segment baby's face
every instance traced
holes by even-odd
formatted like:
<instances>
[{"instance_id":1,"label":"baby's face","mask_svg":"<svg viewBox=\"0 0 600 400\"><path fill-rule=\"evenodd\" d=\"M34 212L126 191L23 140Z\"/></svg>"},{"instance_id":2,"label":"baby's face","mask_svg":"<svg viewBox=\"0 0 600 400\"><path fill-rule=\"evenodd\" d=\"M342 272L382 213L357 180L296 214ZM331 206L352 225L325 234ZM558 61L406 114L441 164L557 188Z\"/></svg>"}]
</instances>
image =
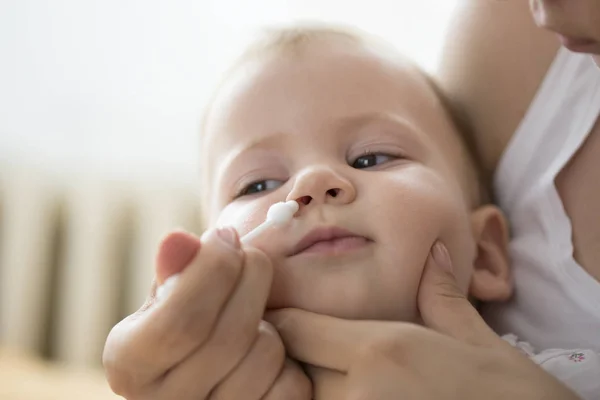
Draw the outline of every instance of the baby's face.
<instances>
[{"instance_id":1,"label":"baby's face","mask_svg":"<svg viewBox=\"0 0 600 400\"><path fill-rule=\"evenodd\" d=\"M281 56L277 59L253 61L234 73L215 101L205 127L205 168L211 168L209 213L212 224L234 226L243 235L262 223L270 206L278 201L299 200L300 209L291 223L264 236L256 245L271 256L276 270L269 304L269 308L294 307L345 318L369 319L418 320L416 297L425 262L435 241L440 239L450 251L460 286L467 291L476 247L472 238L464 153L457 134L443 112L435 96L420 74L400 62L388 61L364 49L330 47L310 50L308 55L297 58Z\"/></svg>"}]
</instances>

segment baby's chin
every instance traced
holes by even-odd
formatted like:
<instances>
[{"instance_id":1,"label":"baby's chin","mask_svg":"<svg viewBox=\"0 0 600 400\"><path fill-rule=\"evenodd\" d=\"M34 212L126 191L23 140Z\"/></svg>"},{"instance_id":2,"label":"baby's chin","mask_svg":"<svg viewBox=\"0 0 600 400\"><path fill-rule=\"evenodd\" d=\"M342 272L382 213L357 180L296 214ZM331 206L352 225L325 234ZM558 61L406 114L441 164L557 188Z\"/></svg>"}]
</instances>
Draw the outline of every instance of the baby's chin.
<instances>
[{"instance_id":1,"label":"baby's chin","mask_svg":"<svg viewBox=\"0 0 600 400\"><path fill-rule=\"evenodd\" d=\"M270 298L267 304L266 311L272 311L285 308L295 308L315 313L343 319L352 320L394 321L414 323L423 325L423 321L418 311L414 305L417 300L408 307L404 308L385 307L375 308L367 304L366 306L353 307L346 303L317 303L305 304L301 301L297 302L283 302Z\"/></svg>"},{"instance_id":2,"label":"baby's chin","mask_svg":"<svg viewBox=\"0 0 600 400\"><path fill-rule=\"evenodd\" d=\"M376 265L388 252L376 253L373 259L370 252L364 258L359 257L342 266L312 265L308 269L283 267L275 268L271 290L267 303L267 310L294 308L343 319L354 320L398 321L415 323L421 320L417 306L418 285L425 261L414 257L405 262L406 271L394 268L396 263L388 263L380 266ZM401 257L394 257L396 261Z\"/></svg>"}]
</instances>

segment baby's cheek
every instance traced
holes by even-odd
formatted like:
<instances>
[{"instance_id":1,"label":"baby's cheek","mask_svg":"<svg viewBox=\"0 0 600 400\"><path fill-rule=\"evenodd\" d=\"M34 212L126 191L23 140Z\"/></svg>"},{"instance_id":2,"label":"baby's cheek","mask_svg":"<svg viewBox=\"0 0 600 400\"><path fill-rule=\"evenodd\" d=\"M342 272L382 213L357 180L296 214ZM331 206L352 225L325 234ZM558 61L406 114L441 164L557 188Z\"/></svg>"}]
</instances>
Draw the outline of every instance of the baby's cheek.
<instances>
[{"instance_id":1,"label":"baby's cheek","mask_svg":"<svg viewBox=\"0 0 600 400\"><path fill-rule=\"evenodd\" d=\"M225 226L233 226L239 233L241 237L265 221L267 207L261 207L255 204L230 204L220 211L215 225L218 227Z\"/></svg>"},{"instance_id":2,"label":"baby's cheek","mask_svg":"<svg viewBox=\"0 0 600 400\"><path fill-rule=\"evenodd\" d=\"M227 226L233 227L239 233L240 239L265 221L269 205L263 206L257 203L249 204L232 204L222 210L218 217L216 227ZM264 252L274 263L277 258L281 256L282 249L284 249L286 235L281 235L281 228L273 228L252 239L251 243L244 243Z\"/></svg>"},{"instance_id":3,"label":"baby's cheek","mask_svg":"<svg viewBox=\"0 0 600 400\"><path fill-rule=\"evenodd\" d=\"M439 240L447 247L452 259L455 275L460 288L466 293L468 288L473 268L473 262L476 252L476 248L473 238L469 212L461 194L449 187L447 182L439 182L435 191L424 192L420 199L419 207L427 212L415 213L419 218L418 224L420 237L415 240L428 246L426 258L434 243Z\"/></svg>"}]
</instances>

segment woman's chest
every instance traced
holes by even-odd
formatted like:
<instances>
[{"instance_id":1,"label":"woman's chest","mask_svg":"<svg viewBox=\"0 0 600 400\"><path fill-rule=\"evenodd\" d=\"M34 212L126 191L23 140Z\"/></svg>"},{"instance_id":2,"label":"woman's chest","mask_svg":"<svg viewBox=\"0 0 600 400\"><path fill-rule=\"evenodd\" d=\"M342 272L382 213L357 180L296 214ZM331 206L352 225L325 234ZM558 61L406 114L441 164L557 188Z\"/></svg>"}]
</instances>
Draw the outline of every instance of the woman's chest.
<instances>
[{"instance_id":1,"label":"woman's chest","mask_svg":"<svg viewBox=\"0 0 600 400\"><path fill-rule=\"evenodd\" d=\"M595 124L584 143L579 150L557 176L555 182L559 194L562 200L565 210L571 221L573 232L574 257L581 266L591 275L600 282L600 118Z\"/></svg>"}]
</instances>

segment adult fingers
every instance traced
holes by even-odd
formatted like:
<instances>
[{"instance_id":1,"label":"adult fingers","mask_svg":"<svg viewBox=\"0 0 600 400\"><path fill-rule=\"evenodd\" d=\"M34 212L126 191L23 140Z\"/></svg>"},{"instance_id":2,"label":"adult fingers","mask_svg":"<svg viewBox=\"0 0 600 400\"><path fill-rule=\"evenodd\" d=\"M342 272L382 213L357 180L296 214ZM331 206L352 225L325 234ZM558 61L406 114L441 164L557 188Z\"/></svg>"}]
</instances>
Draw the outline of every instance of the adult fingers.
<instances>
[{"instance_id":1,"label":"adult fingers","mask_svg":"<svg viewBox=\"0 0 600 400\"><path fill-rule=\"evenodd\" d=\"M314 398L312 392L312 385L310 380L298 365L293 361L289 359L286 359L280 374L271 388L261 400L309 400Z\"/></svg>"},{"instance_id":2,"label":"adult fingers","mask_svg":"<svg viewBox=\"0 0 600 400\"><path fill-rule=\"evenodd\" d=\"M491 330L458 286L453 273L453 266L449 253L446 248L441 242L437 242L433 247L427 261L421 281L418 294L418 306L425 325L430 328L465 342L477 345L494 346L500 345L504 342Z\"/></svg>"},{"instance_id":3,"label":"adult fingers","mask_svg":"<svg viewBox=\"0 0 600 400\"><path fill-rule=\"evenodd\" d=\"M162 381L158 390L166 394L176 393L183 398L204 398L224 377L228 375L247 354L258 335L259 324L265 309L266 302L270 289L272 278L272 267L269 259L261 251L254 249L247 249L241 278L231 297L221 312L210 336L196 351L176 366Z\"/></svg>"},{"instance_id":4,"label":"adult fingers","mask_svg":"<svg viewBox=\"0 0 600 400\"><path fill-rule=\"evenodd\" d=\"M285 359L285 350L282 342L278 334L271 324L261 320L258 336L251 349L241 362L237 366L211 393L210 400L223 400L238 399L259 400L267 393L281 372Z\"/></svg>"},{"instance_id":5,"label":"adult fingers","mask_svg":"<svg viewBox=\"0 0 600 400\"><path fill-rule=\"evenodd\" d=\"M180 362L207 339L221 311L236 285L241 274L244 256L235 231L226 229L210 231L203 239L202 251L198 251L189 266L182 272L179 280L171 295L164 300L126 318L114 327L107 338L103 356L106 373L112 388L118 394L129 392L137 393L142 386L152 383L176 364Z\"/></svg>"},{"instance_id":6,"label":"adult fingers","mask_svg":"<svg viewBox=\"0 0 600 400\"><path fill-rule=\"evenodd\" d=\"M155 277L152 282L149 294L144 303L134 314L131 318L134 319L145 312L156 300L158 288L164 283L167 278L177 275L187 267L193 260L200 249L201 243L197 237L189 233L180 231L170 233L163 238L160 243L156 258L156 266Z\"/></svg>"},{"instance_id":7,"label":"adult fingers","mask_svg":"<svg viewBox=\"0 0 600 400\"><path fill-rule=\"evenodd\" d=\"M265 319L273 324L282 338L286 349L293 358L309 364L342 372L347 372L363 347L368 345L374 336L374 332L381 331L390 332L390 328L395 331L394 323L383 321L367 321L347 320L297 309L282 309L265 313Z\"/></svg>"},{"instance_id":8,"label":"adult fingers","mask_svg":"<svg viewBox=\"0 0 600 400\"><path fill-rule=\"evenodd\" d=\"M347 374L338 371L307 365L305 369L309 376L313 384L313 393L314 399L335 400L344 400L348 399Z\"/></svg>"},{"instance_id":9,"label":"adult fingers","mask_svg":"<svg viewBox=\"0 0 600 400\"><path fill-rule=\"evenodd\" d=\"M311 365L307 370L313 381L313 390L317 399L335 400L342 399L391 398L390 393L411 393L408 389L399 388L400 383L406 387L405 376L411 367L418 371L431 369L430 363L436 363L440 353L455 348L458 341L429 329L409 323L382 321L345 320L296 309L284 309L268 313L265 318L274 324L279 333L290 356ZM392 386L394 391L387 391ZM454 355L462 353L454 351Z\"/></svg>"}]
</instances>

